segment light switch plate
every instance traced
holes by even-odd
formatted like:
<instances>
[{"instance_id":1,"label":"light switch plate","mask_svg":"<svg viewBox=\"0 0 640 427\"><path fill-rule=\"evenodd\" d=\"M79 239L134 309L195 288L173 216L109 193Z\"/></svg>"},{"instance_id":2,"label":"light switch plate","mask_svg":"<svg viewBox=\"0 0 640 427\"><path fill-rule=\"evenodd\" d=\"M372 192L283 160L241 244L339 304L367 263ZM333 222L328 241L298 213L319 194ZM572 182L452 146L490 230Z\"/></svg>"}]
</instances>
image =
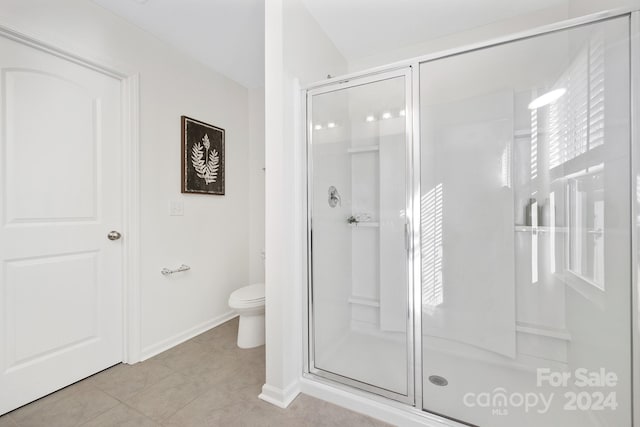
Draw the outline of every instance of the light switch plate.
<instances>
[{"instance_id":1,"label":"light switch plate","mask_svg":"<svg viewBox=\"0 0 640 427\"><path fill-rule=\"evenodd\" d=\"M184 206L182 201L170 201L169 206L169 215L172 216L183 216L184 214Z\"/></svg>"}]
</instances>

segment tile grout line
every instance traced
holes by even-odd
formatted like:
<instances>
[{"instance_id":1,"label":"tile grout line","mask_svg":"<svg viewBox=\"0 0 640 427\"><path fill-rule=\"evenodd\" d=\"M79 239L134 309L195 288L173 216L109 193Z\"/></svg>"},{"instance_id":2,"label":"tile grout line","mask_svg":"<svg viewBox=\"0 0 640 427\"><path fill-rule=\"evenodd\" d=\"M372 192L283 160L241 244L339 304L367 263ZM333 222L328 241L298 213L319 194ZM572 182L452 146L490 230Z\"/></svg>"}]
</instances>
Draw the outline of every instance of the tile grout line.
<instances>
[{"instance_id":1,"label":"tile grout line","mask_svg":"<svg viewBox=\"0 0 640 427\"><path fill-rule=\"evenodd\" d=\"M128 403L124 402L120 402L124 405L129 409L140 415L144 418L156 424L162 425L162 423L156 421L145 414L141 412L135 408L131 406Z\"/></svg>"},{"instance_id":2,"label":"tile grout line","mask_svg":"<svg viewBox=\"0 0 640 427\"><path fill-rule=\"evenodd\" d=\"M163 418L161 422L159 423L162 425L172 417L178 412L200 397L205 393L201 393L196 396L192 399L190 400L184 405L177 409L169 415ZM208 393L209 389L205 391Z\"/></svg>"},{"instance_id":3,"label":"tile grout line","mask_svg":"<svg viewBox=\"0 0 640 427\"><path fill-rule=\"evenodd\" d=\"M174 374L179 373L168 367L164 365L161 365L168 369L171 373L165 376L163 376L149 384L147 384L142 388L131 395L126 399L130 399L140 394L145 391L152 386L157 384ZM117 396L109 391L102 389L98 384L92 384L94 387L120 402L129 406L125 400L121 397Z\"/></svg>"},{"instance_id":4,"label":"tile grout line","mask_svg":"<svg viewBox=\"0 0 640 427\"><path fill-rule=\"evenodd\" d=\"M142 371L123 369L118 369L111 378L107 373L101 384L106 388L111 388L111 392L103 389L97 381L87 381L87 386L111 398L113 405L78 425L85 427L100 417L102 421L113 422L105 413L115 410L122 422L130 422L139 417L140 422L167 427L182 423L183 419L211 414L217 419L242 421L245 417L253 422L268 422L260 425L305 426L326 419L332 419L336 406L312 398L311 404L302 406L302 412L274 407L256 398L260 391L260 384L264 383L264 349L254 351L236 350L234 329L214 336L203 336L201 341L173 353L166 364L156 358L153 363L157 366L142 367ZM136 397L147 394L165 380L174 375L182 376L186 388L198 392L193 395L187 394L187 401L165 416L153 418L134 406ZM376 426L375 419L363 414L359 414L341 407L346 412L333 420L345 425L360 419L361 425ZM202 378L197 373L199 366L193 366L203 360L198 353L194 358L192 351L198 352L201 347L214 358L225 358L220 361L208 359L207 378ZM9 425L13 427L26 427L10 416ZM37 410L46 413L55 408L47 405ZM224 371L231 369L233 375L219 375L218 370ZM74 396L86 389L82 387L69 396ZM184 367L177 370L167 364ZM130 417L120 414L126 409ZM121 397L116 396L118 389L122 390ZM135 390L130 396L124 398L131 390ZM165 405L165 409L169 410L174 407ZM163 411L151 413L162 415ZM82 410L89 411L89 405ZM142 383L143 387L135 391Z\"/></svg>"},{"instance_id":5,"label":"tile grout line","mask_svg":"<svg viewBox=\"0 0 640 427\"><path fill-rule=\"evenodd\" d=\"M161 424L164 426L166 421L168 421L175 415L180 411L184 409L196 400L203 397L207 393L215 389L220 385L213 385L197 396L184 406L173 413L169 416L165 418ZM220 411L232 406L238 404L238 402L229 402L214 410L216 411ZM229 393L237 392L241 390L247 389L254 386L250 385L246 385L248 386L242 387L237 389L229 390Z\"/></svg>"},{"instance_id":6,"label":"tile grout line","mask_svg":"<svg viewBox=\"0 0 640 427\"><path fill-rule=\"evenodd\" d=\"M85 425L91 421L105 413L114 408L119 404L117 403L115 405L111 406L100 412L95 415L82 423L77 425L79 427ZM107 393L90 383L87 383L87 386L92 388L98 391L103 393L108 396L112 398L117 402L118 402L120 401L118 399L114 398ZM76 394L80 391L78 391L74 394ZM86 380L81 380L83 381L87 380L85 379Z\"/></svg>"},{"instance_id":7,"label":"tile grout line","mask_svg":"<svg viewBox=\"0 0 640 427\"><path fill-rule=\"evenodd\" d=\"M201 393L199 395L188 401L185 405L180 407L169 415L165 417L160 421L157 421L149 416L143 413L136 408L132 406L130 402L116 398L120 402L129 408L149 419L153 422L157 424L162 424L180 410L181 410L189 404L194 400L201 396ZM145 391L150 388L154 385L159 384L163 380L177 374L189 379L189 380L193 380L193 378L184 374L180 372L177 372L172 369L168 367L166 367L173 372L162 379L151 384L138 391L128 398L131 399L141 394Z\"/></svg>"},{"instance_id":8,"label":"tile grout line","mask_svg":"<svg viewBox=\"0 0 640 427\"><path fill-rule=\"evenodd\" d=\"M4 414L3 416L7 416L11 423L12 422L14 427L21 427L21 425L11 416L11 412Z\"/></svg>"}]
</instances>

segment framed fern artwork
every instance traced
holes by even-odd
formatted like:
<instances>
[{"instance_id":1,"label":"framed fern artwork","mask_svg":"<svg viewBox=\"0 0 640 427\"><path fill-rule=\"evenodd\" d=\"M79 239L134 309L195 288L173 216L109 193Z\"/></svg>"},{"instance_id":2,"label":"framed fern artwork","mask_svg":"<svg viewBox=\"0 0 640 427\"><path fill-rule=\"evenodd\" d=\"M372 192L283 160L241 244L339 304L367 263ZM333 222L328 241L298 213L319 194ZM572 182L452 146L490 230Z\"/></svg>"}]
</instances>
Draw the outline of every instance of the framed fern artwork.
<instances>
[{"instance_id":1,"label":"framed fern artwork","mask_svg":"<svg viewBox=\"0 0 640 427\"><path fill-rule=\"evenodd\" d=\"M219 195L225 195L225 130L182 115L181 119L182 175L182 193L195 193Z\"/></svg>"}]
</instances>

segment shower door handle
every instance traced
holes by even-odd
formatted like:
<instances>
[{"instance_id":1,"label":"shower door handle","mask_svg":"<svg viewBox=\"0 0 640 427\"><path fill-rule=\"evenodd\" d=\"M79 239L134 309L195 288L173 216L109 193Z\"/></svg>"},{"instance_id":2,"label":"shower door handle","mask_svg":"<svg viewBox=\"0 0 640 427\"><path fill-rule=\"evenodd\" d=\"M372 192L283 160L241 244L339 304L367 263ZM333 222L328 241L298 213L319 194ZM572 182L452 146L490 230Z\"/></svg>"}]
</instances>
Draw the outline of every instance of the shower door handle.
<instances>
[{"instance_id":1,"label":"shower door handle","mask_svg":"<svg viewBox=\"0 0 640 427\"><path fill-rule=\"evenodd\" d=\"M408 222L405 222L404 226L404 230L405 250L408 252L412 251L411 250L411 238L410 227Z\"/></svg>"}]
</instances>

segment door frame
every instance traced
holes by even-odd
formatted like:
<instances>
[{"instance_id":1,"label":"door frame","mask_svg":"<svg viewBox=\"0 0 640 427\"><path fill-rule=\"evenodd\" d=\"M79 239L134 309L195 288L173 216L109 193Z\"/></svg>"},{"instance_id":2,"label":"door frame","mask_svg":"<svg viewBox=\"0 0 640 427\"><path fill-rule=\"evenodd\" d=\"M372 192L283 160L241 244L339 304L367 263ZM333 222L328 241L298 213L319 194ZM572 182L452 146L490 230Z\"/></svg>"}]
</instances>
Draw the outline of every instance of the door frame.
<instances>
[{"instance_id":1,"label":"door frame","mask_svg":"<svg viewBox=\"0 0 640 427\"><path fill-rule=\"evenodd\" d=\"M123 249L122 256L122 316L123 324L122 363L133 364L141 361L141 320L140 297L140 226L140 179L139 102L139 73L122 71L118 67L114 67L95 61L73 51L65 46L53 45L43 41L44 35L30 36L0 22L0 36L84 67L116 79L120 82L121 92L122 127L121 136L123 181L121 190L123 211L122 218Z\"/></svg>"},{"instance_id":2,"label":"door frame","mask_svg":"<svg viewBox=\"0 0 640 427\"><path fill-rule=\"evenodd\" d=\"M414 321L414 277L415 271L414 250L419 249L419 245L415 245L414 235L417 231L414 201L415 185L415 175L420 172L414 168L416 156L412 131L414 124L414 91L413 87L415 70L411 65L394 69L386 70L362 76L334 81L321 86L303 90L301 95L304 105L303 118L305 138L306 182L306 229L305 233L306 261L306 276L307 282L304 291L303 315L307 326L304 330L303 344L304 364L304 375L313 378L327 379L409 405L414 405L416 384L414 384L416 362L415 357L416 346L414 329L416 321ZM406 114L405 131L405 205L407 230L406 235L408 247L406 252L407 292L406 335L407 343L407 395L401 394L332 372L315 367L314 349L313 264L312 260L313 208L313 197L314 189L312 180L313 166L313 158L311 150L313 128L309 125L313 110L312 100L314 96L379 82L399 77L404 77L405 110Z\"/></svg>"}]
</instances>

